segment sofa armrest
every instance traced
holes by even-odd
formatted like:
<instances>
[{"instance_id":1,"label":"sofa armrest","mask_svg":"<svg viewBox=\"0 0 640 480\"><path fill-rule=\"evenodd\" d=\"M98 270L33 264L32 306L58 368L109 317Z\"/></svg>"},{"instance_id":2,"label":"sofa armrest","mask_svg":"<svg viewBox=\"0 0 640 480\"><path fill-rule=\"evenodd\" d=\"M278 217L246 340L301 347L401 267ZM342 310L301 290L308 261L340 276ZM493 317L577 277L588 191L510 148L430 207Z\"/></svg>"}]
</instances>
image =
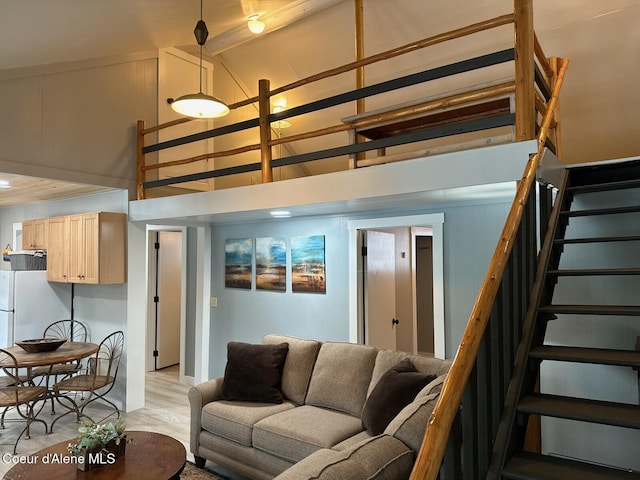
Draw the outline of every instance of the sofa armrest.
<instances>
[{"instance_id":1,"label":"sofa armrest","mask_svg":"<svg viewBox=\"0 0 640 480\"><path fill-rule=\"evenodd\" d=\"M199 384L190 388L188 392L188 397L190 405L190 450L194 455L198 455L200 440L200 433L202 425L201 421L202 417L202 409L207 403L222 399L222 390L223 378L217 378Z\"/></svg>"}]
</instances>

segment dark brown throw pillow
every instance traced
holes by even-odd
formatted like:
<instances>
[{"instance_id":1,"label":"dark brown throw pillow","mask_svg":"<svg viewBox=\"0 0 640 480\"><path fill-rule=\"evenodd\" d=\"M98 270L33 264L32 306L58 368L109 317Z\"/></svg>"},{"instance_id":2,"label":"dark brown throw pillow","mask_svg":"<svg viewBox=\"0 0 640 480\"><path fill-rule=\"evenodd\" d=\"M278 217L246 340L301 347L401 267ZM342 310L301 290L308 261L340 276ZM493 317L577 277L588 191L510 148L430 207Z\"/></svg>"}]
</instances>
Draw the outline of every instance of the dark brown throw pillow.
<instances>
[{"instance_id":1,"label":"dark brown throw pillow","mask_svg":"<svg viewBox=\"0 0 640 480\"><path fill-rule=\"evenodd\" d=\"M386 372L382 376L367 399L363 409L362 418L363 427L372 435L378 435L383 433L388 424L392 421L402 409L414 400L417 394L430 382L434 380L437 376L419 373L411 361L407 358L398 363Z\"/></svg>"},{"instance_id":2,"label":"dark brown throw pillow","mask_svg":"<svg viewBox=\"0 0 640 480\"><path fill-rule=\"evenodd\" d=\"M283 396L280 389L282 371L288 350L288 343L274 344L251 344L239 342L228 342L227 362L222 389L222 399L227 400L270 403L283 403Z\"/></svg>"}]
</instances>

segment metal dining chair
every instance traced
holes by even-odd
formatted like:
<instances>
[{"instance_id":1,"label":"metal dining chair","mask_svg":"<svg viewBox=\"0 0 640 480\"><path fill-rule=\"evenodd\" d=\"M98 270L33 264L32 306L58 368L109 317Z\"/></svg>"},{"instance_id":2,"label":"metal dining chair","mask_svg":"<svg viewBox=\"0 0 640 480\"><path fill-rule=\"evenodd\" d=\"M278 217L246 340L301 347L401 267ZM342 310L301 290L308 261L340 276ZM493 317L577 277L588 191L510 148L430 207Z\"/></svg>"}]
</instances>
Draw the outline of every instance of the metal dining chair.
<instances>
[{"instance_id":1,"label":"metal dining chair","mask_svg":"<svg viewBox=\"0 0 640 480\"><path fill-rule=\"evenodd\" d=\"M107 336L101 343L98 350L94 356L89 358L85 372L65 379L53 385L53 394L56 401L68 410L68 411L56 418L50 428L51 432L56 422L68 414L75 413L78 421L83 416L93 423L93 419L83 412L87 405L99 399L113 407L119 419L120 412L117 406L111 401L105 397L112 389L116 381L120 360L123 352L124 342L124 335L122 331L117 331ZM85 396L79 400L72 398L71 393L81 393Z\"/></svg>"},{"instance_id":2,"label":"metal dining chair","mask_svg":"<svg viewBox=\"0 0 640 480\"><path fill-rule=\"evenodd\" d=\"M87 327L82 323L76 320L59 320L47 326L43 334L43 338L66 339L67 341L86 342L88 337ZM39 367L32 369L31 378L40 377L53 377L56 383L61 375L63 377L77 373L82 367L79 359L78 361L54 365L50 367Z\"/></svg>"},{"instance_id":3,"label":"metal dining chair","mask_svg":"<svg viewBox=\"0 0 640 480\"><path fill-rule=\"evenodd\" d=\"M33 422L41 422L45 427L45 433L48 433L48 428L46 422L37 418L34 410L34 406L36 402L43 398L47 391L46 386L38 386L23 383L19 373L18 363L15 357L9 352L0 348L0 364L5 365L2 369L4 372L5 383L10 383L10 385L0 386L0 407L6 412L9 408L14 407L20 417L26 420L25 428L19 434L14 444L13 453L16 453L17 445L23 434L27 434L25 438L30 438L30 427ZM4 412L3 419L2 428L4 428Z\"/></svg>"},{"instance_id":4,"label":"metal dining chair","mask_svg":"<svg viewBox=\"0 0 640 480\"><path fill-rule=\"evenodd\" d=\"M44 329L43 338L54 339L66 339L67 341L86 342L88 337L88 331L86 325L76 320L65 319L53 322ZM58 364L45 367L36 367L31 372L30 380L35 383L45 381L47 388L52 379L54 384L61 380L77 373L82 369L81 360L71 362ZM51 398L51 415L55 414L55 404L53 398Z\"/></svg>"}]
</instances>

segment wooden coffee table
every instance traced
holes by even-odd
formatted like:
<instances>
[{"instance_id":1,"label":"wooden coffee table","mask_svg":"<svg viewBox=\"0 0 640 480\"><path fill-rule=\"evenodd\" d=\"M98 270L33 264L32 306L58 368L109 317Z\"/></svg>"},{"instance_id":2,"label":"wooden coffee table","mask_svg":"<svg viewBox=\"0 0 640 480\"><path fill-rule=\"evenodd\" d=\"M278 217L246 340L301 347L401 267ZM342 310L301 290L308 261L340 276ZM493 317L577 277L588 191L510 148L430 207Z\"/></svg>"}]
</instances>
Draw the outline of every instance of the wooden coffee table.
<instances>
[{"instance_id":1,"label":"wooden coffee table","mask_svg":"<svg viewBox=\"0 0 640 480\"><path fill-rule=\"evenodd\" d=\"M111 465L101 466L85 472L78 470L75 463L62 463L73 459L67 450L68 443L74 443L73 439L58 443L52 446L29 455L17 456L23 463L17 463L3 476L4 480L32 479L63 480L74 479L109 480L118 479L145 480L178 479L186 463L186 450L180 442L168 436L158 433L138 431L127 431L127 436L134 441L126 446L126 454ZM55 459L59 463L52 463Z\"/></svg>"}]
</instances>

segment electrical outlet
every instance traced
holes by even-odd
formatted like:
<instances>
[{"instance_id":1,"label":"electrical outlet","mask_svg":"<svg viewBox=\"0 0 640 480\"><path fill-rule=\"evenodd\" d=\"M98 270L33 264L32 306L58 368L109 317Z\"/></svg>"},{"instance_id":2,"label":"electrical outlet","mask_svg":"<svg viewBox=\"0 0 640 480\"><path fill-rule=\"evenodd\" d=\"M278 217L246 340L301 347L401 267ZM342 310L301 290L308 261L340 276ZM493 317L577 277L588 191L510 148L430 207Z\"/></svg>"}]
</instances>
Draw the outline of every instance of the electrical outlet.
<instances>
[{"instance_id":1,"label":"electrical outlet","mask_svg":"<svg viewBox=\"0 0 640 480\"><path fill-rule=\"evenodd\" d=\"M218 301L217 302L217 297L211 297L210 300L210 306L213 307L217 307Z\"/></svg>"}]
</instances>

